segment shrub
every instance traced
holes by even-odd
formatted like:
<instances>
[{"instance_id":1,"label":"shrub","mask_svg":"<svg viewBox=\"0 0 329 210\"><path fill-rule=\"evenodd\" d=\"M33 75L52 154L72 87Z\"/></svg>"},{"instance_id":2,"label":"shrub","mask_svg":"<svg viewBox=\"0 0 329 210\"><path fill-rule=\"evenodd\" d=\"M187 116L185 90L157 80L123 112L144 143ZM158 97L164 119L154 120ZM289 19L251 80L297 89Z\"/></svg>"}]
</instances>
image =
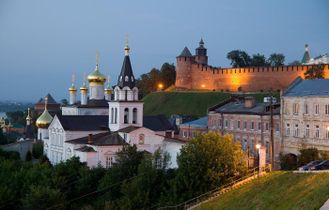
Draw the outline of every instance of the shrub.
<instances>
[{"instance_id":1,"label":"shrub","mask_svg":"<svg viewBox=\"0 0 329 210\"><path fill-rule=\"evenodd\" d=\"M293 170L297 168L297 156L293 154L286 154L284 155L280 154L280 165L282 170Z\"/></svg>"}]
</instances>

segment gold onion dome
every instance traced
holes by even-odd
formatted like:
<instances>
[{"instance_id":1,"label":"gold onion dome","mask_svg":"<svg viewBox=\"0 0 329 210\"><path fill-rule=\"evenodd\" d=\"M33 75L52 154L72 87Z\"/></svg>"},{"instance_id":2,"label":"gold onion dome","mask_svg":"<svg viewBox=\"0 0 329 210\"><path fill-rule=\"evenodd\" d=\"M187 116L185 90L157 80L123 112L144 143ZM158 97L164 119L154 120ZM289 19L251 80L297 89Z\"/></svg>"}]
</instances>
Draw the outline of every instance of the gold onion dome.
<instances>
[{"instance_id":1,"label":"gold onion dome","mask_svg":"<svg viewBox=\"0 0 329 210\"><path fill-rule=\"evenodd\" d=\"M80 86L80 91L82 92L86 91L84 92L88 91L88 86L87 88L85 81L81 87Z\"/></svg>"},{"instance_id":2,"label":"gold onion dome","mask_svg":"<svg viewBox=\"0 0 329 210\"><path fill-rule=\"evenodd\" d=\"M99 54L97 50L96 55L96 67L94 71L90 74L89 74L87 78L89 82L90 83L94 82L95 83L100 83L104 84L105 80L106 82L106 77L104 75L100 73L99 68Z\"/></svg>"},{"instance_id":3,"label":"gold onion dome","mask_svg":"<svg viewBox=\"0 0 329 210\"><path fill-rule=\"evenodd\" d=\"M70 92L76 92L77 90L73 82L71 86L69 89Z\"/></svg>"},{"instance_id":4,"label":"gold onion dome","mask_svg":"<svg viewBox=\"0 0 329 210\"><path fill-rule=\"evenodd\" d=\"M48 98L46 96L45 101L45 109L44 111L39 117L36 121L36 126L39 128L47 128L50 124L52 122L53 118L49 113L47 109Z\"/></svg>"}]
</instances>

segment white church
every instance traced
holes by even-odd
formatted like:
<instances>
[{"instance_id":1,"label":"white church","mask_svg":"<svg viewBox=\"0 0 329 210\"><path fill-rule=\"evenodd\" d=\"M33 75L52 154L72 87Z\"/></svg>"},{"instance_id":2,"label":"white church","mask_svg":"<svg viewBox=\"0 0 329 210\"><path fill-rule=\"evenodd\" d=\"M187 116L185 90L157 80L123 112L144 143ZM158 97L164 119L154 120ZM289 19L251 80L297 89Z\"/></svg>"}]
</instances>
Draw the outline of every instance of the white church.
<instances>
[{"instance_id":1,"label":"white church","mask_svg":"<svg viewBox=\"0 0 329 210\"><path fill-rule=\"evenodd\" d=\"M49 159L52 164L57 164L74 156L78 156L82 162L86 162L89 167L95 167L100 163L103 167L110 168L116 159L116 154L125 144L136 145L138 150L153 153L160 147L162 151L170 153L171 159L169 167L173 168L177 166L176 158L182 146L185 142L174 138L174 130L168 120L163 116L143 116L143 102L138 99L138 89L135 85L135 78L133 73L129 55L129 47L127 43L124 49L125 55L120 75L112 93L112 89L108 80L108 86L104 89L104 85L107 79L99 70L98 55L96 61L96 68L88 77L89 88L85 82L80 89L81 96L80 101L77 101L77 90L72 80L72 85L69 89L69 105L61 107L62 114L53 117L49 114L46 104L44 112L39 117L36 122L38 129L38 139L43 141L44 145L44 153Z\"/></svg>"}]
</instances>

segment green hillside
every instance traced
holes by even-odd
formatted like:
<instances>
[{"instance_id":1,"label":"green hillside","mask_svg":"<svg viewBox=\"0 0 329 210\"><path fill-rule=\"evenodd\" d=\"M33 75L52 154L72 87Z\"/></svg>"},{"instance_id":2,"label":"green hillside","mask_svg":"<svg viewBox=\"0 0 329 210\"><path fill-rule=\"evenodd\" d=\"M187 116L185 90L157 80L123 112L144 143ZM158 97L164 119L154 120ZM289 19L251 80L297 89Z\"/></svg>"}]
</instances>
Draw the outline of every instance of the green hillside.
<instances>
[{"instance_id":1,"label":"green hillside","mask_svg":"<svg viewBox=\"0 0 329 210\"><path fill-rule=\"evenodd\" d=\"M196 209L209 210L215 210L223 209L227 210L246 209L250 210L257 209L276 210L303 209L308 210L319 209L329 197L329 173L296 174L289 172L273 172L273 173L255 180L239 188L237 188L225 194L210 202L204 204Z\"/></svg>"},{"instance_id":2,"label":"green hillside","mask_svg":"<svg viewBox=\"0 0 329 210\"><path fill-rule=\"evenodd\" d=\"M218 103L230 97L231 93L215 92L155 92L149 94L143 98L144 104L144 115L151 115L164 114L168 116L175 114L189 115L199 117L206 115L208 108L213 106ZM258 101L262 101L264 96L267 94L264 93L256 93L252 94L245 94L255 96Z\"/></svg>"}]
</instances>

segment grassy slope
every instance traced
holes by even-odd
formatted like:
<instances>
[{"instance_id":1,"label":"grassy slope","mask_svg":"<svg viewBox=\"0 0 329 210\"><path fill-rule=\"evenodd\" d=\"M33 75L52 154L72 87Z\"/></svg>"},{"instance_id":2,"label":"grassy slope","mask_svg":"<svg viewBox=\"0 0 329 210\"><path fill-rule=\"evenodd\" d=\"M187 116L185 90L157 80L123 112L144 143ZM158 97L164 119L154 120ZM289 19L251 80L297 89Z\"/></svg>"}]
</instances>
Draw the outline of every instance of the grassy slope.
<instances>
[{"instance_id":1,"label":"grassy slope","mask_svg":"<svg viewBox=\"0 0 329 210\"><path fill-rule=\"evenodd\" d=\"M225 194L213 201L203 204L199 209L207 210L214 209L229 209L233 210L240 209L257 209L261 210L263 209L270 210L303 209L308 210L319 209L329 197L329 173L311 174L294 174L290 172L273 172L272 174L253 181L239 188L233 190Z\"/></svg>"},{"instance_id":2,"label":"grassy slope","mask_svg":"<svg viewBox=\"0 0 329 210\"><path fill-rule=\"evenodd\" d=\"M208 108L222 101L230 96L230 93L214 92L155 92L149 94L143 98L144 104L144 115L152 115L163 114L167 116L174 114L190 115L198 117L205 116ZM252 95L256 97L258 101L262 101L263 97L267 95L263 93L257 93L253 94L246 94L248 95Z\"/></svg>"}]
</instances>

